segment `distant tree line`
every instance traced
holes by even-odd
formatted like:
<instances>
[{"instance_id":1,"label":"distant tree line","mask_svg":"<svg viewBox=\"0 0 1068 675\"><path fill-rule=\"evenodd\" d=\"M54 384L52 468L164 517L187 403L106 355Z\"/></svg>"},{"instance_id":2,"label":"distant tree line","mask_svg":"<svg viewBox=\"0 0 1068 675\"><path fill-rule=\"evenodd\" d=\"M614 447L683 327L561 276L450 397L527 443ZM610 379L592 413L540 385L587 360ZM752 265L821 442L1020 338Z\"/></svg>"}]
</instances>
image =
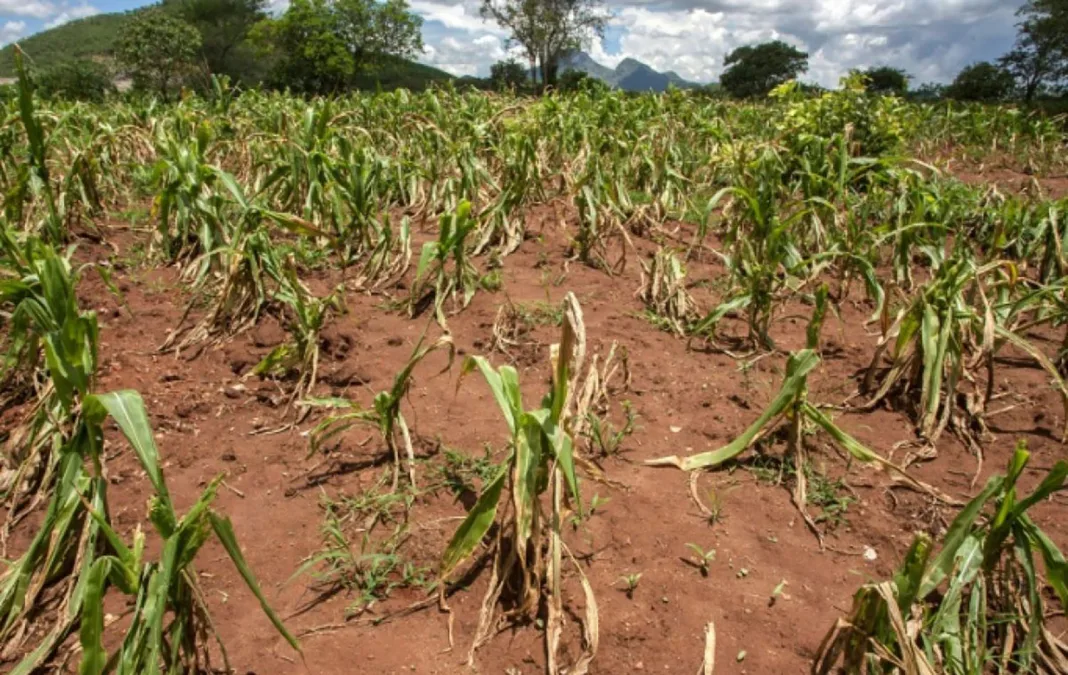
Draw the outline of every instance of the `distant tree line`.
<instances>
[{"instance_id":1,"label":"distant tree line","mask_svg":"<svg viewBox=\"0 0 1068 675\"><path fill-rule=\"evenodd\" d=\"M406 0L292 0L285 11L274 16L267 13L268 0L164 0L157 6L136 12L123 25L113 54L119 73L130 78L135 88L166 98L175 96L183 87L208 87L211 75L225 75L235 82L281 88L305 94L330 94L364 84L384 67L395 67L422 52L422 19L410 10ZM908 73L886 64L859 71L871 92L927 100L946 98L970 101L1033 100L1063 95L1068 77L1068 0L1028 0L1019 10L1018 36L1013 49L996 61L967 65L948 86L927 83L911 89ZM550 87L565 90L600 88L604 84L575 70L560 72L567 56L602 34L609 18L601 0L481 0L481 16L509 30L508 47L526 62L511 59L492 65L488 80L466 78L466 82L491 89L533 92ZM797 79L808 71L808 54L781 40L739 47L726 55L719 85L707 90L739 98L762 97L784 82ZM82 61L61 64L37 76L42 93L98 101L111 90L111 74L101 63Z\"/></svg>"},{"instance_id":2,"label":"distant tree line","mask_svg":"<svg viewBox=\"0 0 1068 675\"><path fill-rule=\"evenodd\" d=\"M159 4L130 14L120 27L109 67L100 61L74 60L44 69L35 76L42 94L85 100L99 100L110 92L114 76L129 78L135 89L171 99L183 88L208 88L212 76L225 76L237 83L284 88L300 93L329 94L365 82L367 75L383 64L395 69L398 60L422 53L421 18L409 10L406 0L292 0L284 12L270 16L267 0L163 0Z\"/></svg>"},{"instance_id":3,"label":"distant tree line","mask_svg":"<svg viewBox=\"0 0 1068 675\"><path fill-rule=\"evenodd\" d=\"M1063 96L1068 78L1068 0L1028 0L1018 11L1018 35L1013 49L996 61L974 63L963 69L950 85L924 84L910 91L910 76L901 69L886 65L859 71L866 78L869 91L928 100L944 98L968 101L996 101L1019 100L1030 103L1041 97ZM736 49L726 56L720 82L725 92L737 98L764 96L775 87L806 72L808 68L808 55L780 40Z\"/></svg>"}]
</instances>

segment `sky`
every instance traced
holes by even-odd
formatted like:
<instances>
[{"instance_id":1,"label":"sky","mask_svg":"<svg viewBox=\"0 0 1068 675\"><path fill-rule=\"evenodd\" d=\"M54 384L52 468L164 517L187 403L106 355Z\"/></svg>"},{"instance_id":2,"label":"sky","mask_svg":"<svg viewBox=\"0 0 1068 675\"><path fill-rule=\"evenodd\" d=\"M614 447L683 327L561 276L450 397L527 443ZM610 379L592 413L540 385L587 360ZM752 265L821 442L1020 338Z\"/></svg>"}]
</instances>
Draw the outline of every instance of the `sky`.
<instances>
[{"instance_id":1,"label":"sky","mask_svg":"<svg viewBox=\"0 0 1068 675\"><path fill-rule=\"evenodd\" d=\"M950 81L965 66L978 61L995 59L1010 49L1016 34L1014 12L1023 0L607 0L611 18L604 37L593 39L586 48L593 58L611 68L629 56L662 71L673 70L686 79L705 83L718 79L725 55L738 46L774 39L784 40L809 53L809 69L803 79L831 87L851 68L888 65L905 69L916 83ZM510 55L506 31L479 16L479 0L409 0L412 9L424 18L423 35L425 51L418 59L456 75L486 75L491 64ZM128 10L150 3L140 0L0 0L0 45L62 23L98 13ZM270 0L278 10L287 0Z\"/></svg>"}]
</instances>

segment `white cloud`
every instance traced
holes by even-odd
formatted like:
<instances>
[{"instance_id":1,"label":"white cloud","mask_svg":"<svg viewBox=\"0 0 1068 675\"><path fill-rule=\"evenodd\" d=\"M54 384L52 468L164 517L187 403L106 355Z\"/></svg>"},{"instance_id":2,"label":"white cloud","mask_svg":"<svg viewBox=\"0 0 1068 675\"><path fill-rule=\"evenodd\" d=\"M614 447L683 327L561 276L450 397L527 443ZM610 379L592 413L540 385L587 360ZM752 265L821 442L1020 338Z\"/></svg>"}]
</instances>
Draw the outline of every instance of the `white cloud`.
<instances>
[{"instance_id":1,"label":"white cloud","mask_svg":"<svg viewBox=\"0 0 1068 675\"><path fill-rule=\"evenodd\" d=\"M40 0L0 0L0 16L10 16L25 17L39 19L46 19L55 15L58 10L53 3Z\"/></svg>"},{"instance_id":2,"label":"white cloud","mask_svg":"<svg viewBox=\"0 0 1068 675\"><path fill-rule=\"evenodd\" d=\"M84 18L101 13L99 9L87 3L83 3L73 7L66 7L56 16L45 24L45 28L53 28L71 21Z\"/></svg>"},{"instance_id":3,"label":"white cloud","mask_svg":"<svg viewBox=\"0 0 1068 675\"><path fill-rule=\"evenodd\" d=\"M783 39L810 54L810 69L805 79L832 87L851 68L885 64L906 69L917 83L932 80L947 81L970 62L995 59L1010 46L1015 33L1014 10L1023 0L615 0L608 5L613 14L610 29L619 39L610 53L603 42L594 41L587 50L594 59L612 68L626 57L638 59L659 70L674 70L687 79L710 82L722 73L724 56L736 47L772 39ZM412 8L429 21L423 41L434 50L424 60L454 72L486 74L491 63L499 58L508 33L479 16L477 0L412 0Z\"/></svg>"},{"instance_id":4,"label":"white cloud","mask_svg":"<svg viewBox=\"0 0 1068 675\"><path fill-rule=\"evenodd\" d=\"M500 37L490 34L483 34L473 38L467 35L450 35L430 42L424 34L425 50L420 60L457 76L483 76L487 74L490 66L497 61L520 57L517 49L506 49L503 41Z\"/></svg>"},{"instance_id":5,"label":"white cloud","mask_svg":"<svg viewBox=\"0 0 1068 675\"><path fill-rule=\"evenodd\" d=\"M434 21L442 24L445 28L469 32L490 33L502 36L506 36L508 32L492 21L487 21L481 18L478 1L464 0L457 2L442 2L434 0L410 0L410 8L419 14L427 21Z\"/></svg>"},{"instance_id":6,"label":"white cloud","mask_svg":"<svg viewBox=\"0 0 1068 675\"><path fill-rule=\"evenodd\" d=\"M16 40L25 34L27 25L25 21L16 21L8 20L0 28L0 46L6 45Z\"/></svg>"}]
</instances>

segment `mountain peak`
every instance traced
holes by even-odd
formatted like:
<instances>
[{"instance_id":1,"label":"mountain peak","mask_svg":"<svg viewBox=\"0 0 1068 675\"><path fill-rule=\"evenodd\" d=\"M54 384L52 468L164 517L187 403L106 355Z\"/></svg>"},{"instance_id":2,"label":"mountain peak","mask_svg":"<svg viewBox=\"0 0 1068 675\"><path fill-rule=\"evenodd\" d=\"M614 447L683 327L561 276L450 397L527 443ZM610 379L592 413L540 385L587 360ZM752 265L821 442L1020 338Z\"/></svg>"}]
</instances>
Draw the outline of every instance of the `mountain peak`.
<instances>
[{"instance_id":1,"label":"mountain peak","mask_svg":"<svg viewBox=\"0 0 1068 675\"><path fill-rule=\"evenodd\" d=\"M648 65L631 57L625 57L613 70L593 59L586 51L577 51L564 60L561 69L581 71L614 87L627 91L664 91L671 85L682 88L697 87L696 83L688 82L672 71L667 73L660 73Z\"/></svg>"}]
</instances>

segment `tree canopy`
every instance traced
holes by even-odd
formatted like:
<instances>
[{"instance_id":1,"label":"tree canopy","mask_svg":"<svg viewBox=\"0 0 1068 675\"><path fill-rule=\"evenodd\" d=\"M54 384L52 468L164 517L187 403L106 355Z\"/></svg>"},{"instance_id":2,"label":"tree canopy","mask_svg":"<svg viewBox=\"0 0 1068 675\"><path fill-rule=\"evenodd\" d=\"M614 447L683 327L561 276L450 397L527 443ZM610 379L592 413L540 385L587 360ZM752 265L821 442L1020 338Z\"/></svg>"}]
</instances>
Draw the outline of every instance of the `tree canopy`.
<instances>
[{"instance_id":1,"label":"tree canopy","mask_svg":"<svg viewBox=\"0 0 1068 675\"><path fill-rule=\"evenodd\" d=\"M385 55L412 56L422 51L421 18L410 12L406 0L387 0L383 2L367 0L293 0L282 16L263 20L253 28L250 37L263 56L274 59L270 78L275 85L313 94L332 93L346 88L357 74L372 71Z\"/></svg>"},{"instance_id":2,"label":"tree canopy","mask_svg":"<svg viewBox=\"0 0 1068 675\"><path fill-rule=\"evenodd\" d=\"M724 63L727 67L721 76L720 83L732 96L743 98L763 96L779 85L790 80L807 71L808 67L808 54L784 42L776 40L752 46L744 46L736 49L726 56Z\"/></svg>"},{"instance_id":3,"label":"tree canopy","mask_svg":"<svg viewBox=\"0 0 1068 675\"><path fill-rule=\"evenodd\" d=\"M1043 91L1057 88L1068 76L1068 3L1063 0L1029 0L1016 13L1023 19L1018 25L1019 31L1014 48L1000 60L1001 65L1014 76L1025 101L1030 101Z\"/></svg>"},{"instance_id":4,"label":"tree canopy","mask_svg":"<svg viewBox=\"0 0 1068 675\"><path fill-rule=\"evenodd\" d=\"M123 28L116 47L117 60L132 79L136 88L159 93L163 98L167 98L171 90L180 86L193 71L196 57L201 45L201 37L196 28L161 9L154 9L137 14Z\"/></svg>"},{"instance_id":5,"label":"tree canopy","mask_svg":"<svg viewBox=\"0 0 1068 675\"><path fill-rule=\"evenodd\" d=\"M114 89L110 75L105 67L92 61L79 59L59 63L42 70L34 78L38 90L43 97L93 102L98 103L103 101Z\"/></svg>"},{"instance_id":6,"label":"tree canopy","mask_svg":"<svg viewBox=\"0 0 1068 675\"><path fill-rule=\"evenodd\" d=\"M520 89L526 84L528 77L527 70L519 63L513 59L509 59L505 61L499 61L491 66L490 71L490 84L492 88L499 91Z\"/></svg>"},{"instance_id":7,"label":"tree canopy","mask_svg":"<svg viewBox=\"0 0 1068 675\"><path fill-rule=\"evenodd\" d=\"M945 91L946 96L953 99L965 101L979 101L990 102L1004 100L1012 96L1015 84L1012 74L1005 69L989 62L979 62L963 69Z\"/></svg>"},{"instance_id":8,"label":"tree canopy","mask_svg":"<svg viewBox=\"0 0 1068 675\"><path fill-rule=\"evenodd\" d=\"M246 40L252 27L266 17L267 0L165 0L164 7L197 29L201 36L200 59L210 73L225 74L237 79L243 79L247 74L247 66L237 53Z\"/></svg>"},{"instance_id":9,"label":"tree canopy","mask_svg":"<svg viewBox=\"0 0 1068 675\"><path fill-rule=\"evenodd\" d=\"M904 70L887 66L869 68L860 72L865 78L867 91L877 94L902 96L908 92L910 76Z\"/></svg>"},{"instance_id":10,"label":"tree canopy","mask_svg":"<svg viewBox=\"0 0 1068 675\"><path fill-rule=\"evenodd\" d=\"M481 13L484 19L491 19L511 32L510 42L521 46L532 68L541 73L543 85L556 85L560 62L565 55L582 47L594 36L602 36L608 17L600 0L482 0Z\"/></svg>"}]
</instances>

